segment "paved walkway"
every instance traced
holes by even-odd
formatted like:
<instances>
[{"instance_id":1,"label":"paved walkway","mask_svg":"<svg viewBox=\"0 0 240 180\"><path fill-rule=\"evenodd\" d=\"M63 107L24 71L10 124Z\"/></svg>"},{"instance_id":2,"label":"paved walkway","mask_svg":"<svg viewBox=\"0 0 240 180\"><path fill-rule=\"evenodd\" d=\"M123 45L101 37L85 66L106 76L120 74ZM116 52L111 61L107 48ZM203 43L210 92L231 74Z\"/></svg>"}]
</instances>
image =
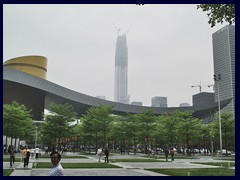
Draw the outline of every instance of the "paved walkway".
<instances>
[{"instance_id":1,"label":"paved walkway","mask_svg":"<svg viewBox=\"0 0 240 180\"><path fill-rule=\"evenodd\" d=\"M152 168L216 168L216 166L205 165L201 164L194 164L191 162L222 162L222 160L217 160L212 158L208 156L203 156L198 159L177 159L173 162L164 162L164 160L160 162L118 162L114 163L114 159L123 158L123 159L128 158L144 158L139 155L120 155L116 154L110 156L110 160L113 160L112 164L122 167L123 168L108 168L74 169L65 169L64 175L67 176L166 176L166 175L152 172L143 169L147 168L151 169ZM30 159L29 168L24 168L22 162L17 162L13 165L14 171L10 176L48 176L50 169L46 168L42 169L33 167L33 163L37 160L33 159ZM98 157L94 156L88 156L87 155L88 159L70 159L72 158L67 159L63 158L60 162L69 162L74 163L85 162L89 163L90 162L98 162ZM49 159L41 158L36 161L39 162L50 162L50 157ZM9 162L3 162L3 169L9 169ZM103 161L102 159L102 163L104 163Z\"/></svg>"}]
</instances>

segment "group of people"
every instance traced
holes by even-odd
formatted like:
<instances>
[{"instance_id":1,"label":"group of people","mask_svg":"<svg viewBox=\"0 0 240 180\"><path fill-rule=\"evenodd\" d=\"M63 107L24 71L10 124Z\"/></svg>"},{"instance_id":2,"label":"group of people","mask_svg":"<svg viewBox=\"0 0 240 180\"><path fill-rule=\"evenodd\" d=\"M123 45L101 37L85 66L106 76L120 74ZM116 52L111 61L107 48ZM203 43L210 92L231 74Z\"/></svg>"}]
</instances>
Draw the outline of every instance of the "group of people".
<instances>
[{"instance_id":1,"label":"group of people","mask_svg":"<svg viewBox=\"0 0 240 180\"><path fill-rule=\"evenodd\" d=\"M64 174L64 170L60 163L61 158L61 154L56 151L54 151L50 153L51 162L53 166L49 173L50 176L63 176ZM25 146L25 148L22 153L23 166L26 167L28 167L29 163L29 160L31 152L29 146ZM9 145L8 150L7 150L10 156L10 168L12 168L12 167L15 162L15 155L17 152L13 145ZM39 150L38 146L35 150L36 155L35 158L38 159Z\"/></svg>"},{"instance_id":2,"label":"group of people","mask_svg":"<svg viewBox=\"0 0 240 180\"><path fill-rule=\"evenodd\" d=\"M168 157L169 153L171 156L171 160L174 161L174 155L176 151L174 148L169 149L171 150L167 149L165 149L165 152L164 150L166 161L168 161Z\"/></svg>"},{"instance_id":3,"label":"group of people","mask_svg":"<svg viewBox=\"0 0 240 180\"><path fill-rule=\"evenodd\" d=\"M101 162L101 158L104 153L105 157L104 159L106 163L107 162L108 164L109 160L109 151L106 147L106 149L100 148L97 150L97 154L96 154L99 158L99 162Z\"/></svg>"}]
</instances>

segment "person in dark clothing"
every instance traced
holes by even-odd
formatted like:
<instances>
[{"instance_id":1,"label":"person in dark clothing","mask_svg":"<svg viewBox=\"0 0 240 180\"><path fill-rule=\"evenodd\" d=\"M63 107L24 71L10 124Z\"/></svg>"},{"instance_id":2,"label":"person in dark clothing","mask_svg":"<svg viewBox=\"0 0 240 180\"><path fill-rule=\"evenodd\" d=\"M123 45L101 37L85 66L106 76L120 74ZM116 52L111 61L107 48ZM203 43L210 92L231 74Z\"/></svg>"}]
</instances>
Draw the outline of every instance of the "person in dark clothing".
<instances>
[{"instance_id":1,"label":"person in dark clothing","mask_svg":"<svg viewBox=\"0 0 240 180\"><path fill-rule=\"evenodd\" d=\"M168 161L169 150L167 149L166 148L164 152L165 154L166 161Z\"/></svg>"},{"instance_id":2,"label":"person in dark clothing","mask_svg":"<svg viewBox=\"0 0 240 180\"><path fill-rule=\"evenodd\" d=\"M16 152L13 146L11 145L9 149L10 159L10 168L12 168L12 166L15 162L15 154Z\"/></svg>"},{"instance_id":3,"label":"person in dark clothing","mask_svg":"<svg viewBox=\"0 0 240 180\"><path fill-rule=\"evenodd\" d=\"M175 152L174 148L171 148L170 153L172 160L173 162L174 160L174 156Z\"/></svg>"},{"instance_id":4,"label":"person in dark clothing","mask_svg":"<svg viewBox=\"0 0 240 180\"><path fill-rule=\"evenodd\" d=\"M27 152L26 161L26 166L28 167L30 156L31 152L30 154L30 150L28 146L27 148Z\"/></svg>"},{"instance_id":5,"label":"person in dark clothing","mask_svg":"<svg viewBox=\"0 0 240 180\"><path fill-rule=\"evenodd\" d=\"M109 160L108 157L109 159L109 150L107 149L104 150L105 158L105 162L107 162L108 164Z\"/></svg>"}]
</instances>

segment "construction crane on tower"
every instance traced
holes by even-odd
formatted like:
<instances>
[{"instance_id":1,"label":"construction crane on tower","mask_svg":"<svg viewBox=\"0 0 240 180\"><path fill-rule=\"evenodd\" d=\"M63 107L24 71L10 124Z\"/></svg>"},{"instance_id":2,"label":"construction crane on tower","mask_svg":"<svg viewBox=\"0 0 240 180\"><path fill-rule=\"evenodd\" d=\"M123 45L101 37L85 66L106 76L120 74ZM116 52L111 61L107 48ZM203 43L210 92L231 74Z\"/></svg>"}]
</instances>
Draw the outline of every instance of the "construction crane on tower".
<instances>
[{"instance_id":1,"label":"construction crane on tower","mask_svg":"<svg viewBox=\"0 0 240 180\"><path fill-rule=\"evenodd\" d=\"M194 85L190 86L193 87L191 88L198 87L200 92L201 94L202 88L203 86L207 86L208 85L203 85L202 86L201 81L199 85Z\"/></svg>"},{"instance_id":2,"label":"construction crane on tower","mask_svg":"<svg viewBox=\"0 0 240 180\"><path fill-rule=\"evenodd\" d=\"M121 30L119 26L119 28L113 23L112 23L114 27L117 31L117 32L118 37ZM130 30L132 26L132 24L128 29L124 34L127 34Z\"/></svg>"}]
</instances>

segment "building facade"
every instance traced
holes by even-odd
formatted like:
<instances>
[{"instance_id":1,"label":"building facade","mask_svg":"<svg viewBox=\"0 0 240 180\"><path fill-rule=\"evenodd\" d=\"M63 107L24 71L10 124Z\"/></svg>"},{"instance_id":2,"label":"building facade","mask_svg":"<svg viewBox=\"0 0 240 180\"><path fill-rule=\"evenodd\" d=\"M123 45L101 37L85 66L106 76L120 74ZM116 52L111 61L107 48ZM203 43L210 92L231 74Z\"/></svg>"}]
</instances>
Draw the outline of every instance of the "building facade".
<instances>
[{"instance_id":1,"label":"building facade","mask_svg":"<svg viewBox=\"0 0 240 180\"><path fill-rule=\"evenodd\" d=\"M97 98L106 100L106 96L99 95L97 96L95 97Z\"/></svg>"},{"instance_id":2,"label":"building facade","mask_svg":"<svg viewBox=\"0 0 240 180\"><path fill-rule=\"evenodd\" d=\"M214 99L214 97L215 93L206 92L203 92L196 94L192 96L193 104L193 106L210 106L214 104L215 97Z\"/></svg>"},{"instance_id":3,"label":"building facade","mask_svg":"<svg viewBox=\"0 0 240 180\"><path fill-rule=\"evenodd\" d=\"M142 106L142 102L137 101L133 101L132 103L131 101L131 105L133 105Z\"/></svg>"},{"instance_id":4,"label":"building facade","mask_svg":"<svg viewBox=\"0 0 240 180\"><path fill-rule=\"evenodd\" d=\"M151 106L154 107L168 107L167 102L167 97L163 97L157 96L155 98L154 96L151 100Z\"/></svg>"},{"instance_id":5,"label":"building facade","mask_svg":"<svg viewBox=\"0 0 240 180\"><path fill-rule=\"evenodd\" d=\"M212 34L213 53L214 69L214 74L218 78L219 73L221 78L222 79L215 81L215 102L218 102L218 91L219 95L220 101L230 98L234 98L232 100L222 111L234 112L235 110L235 26L233 25L227 25L219 30ZM218 89L219 86L219 90Z\"/></svg>"},{"instance_id":6,"label":"building facade","mask_svg":"<svg viewBox=\"0 0 240 180\"><path fill-rule=\"evenodd\" d=\"M3 100L4 104L10 104L14 101L25 105L27 108L32 110L33 119L36 120L41 120L42 118L42 112L44 111L45 99L46 94L40 90L37 90L33 92L31 87L29 86L19 84L12 81L4 81L3 86ZM8 68L20 71L31 75L41 79L46 80L47 72L47 58L43 56L33 55L31 56L24 56L11 59L5 61L3 65ZM21 79L21 76L17 77Z\"/></svg>"},{"instance_id":7,"label":"building facade","mask_svg":"<svg viewBox=\"0 0 240 180\"><path fill-rule=\"evenodd\" d=\"M129 104L128 87L128 56L127 39L125 34L121 35L118 35L117 39L115 55L115 78L114 97L114 101L117 102L122 103Z\"/></svg>"},{"instance_id":8,"label":"building facade","mask_svg":"<svg viewBox=\"0 0 240 180\"><path fill-rule=\"evenodd\" d=\"M180 102L179 107L187 107L191 105L188 103L181 103Z\"/></svg>"}]
</instances>

